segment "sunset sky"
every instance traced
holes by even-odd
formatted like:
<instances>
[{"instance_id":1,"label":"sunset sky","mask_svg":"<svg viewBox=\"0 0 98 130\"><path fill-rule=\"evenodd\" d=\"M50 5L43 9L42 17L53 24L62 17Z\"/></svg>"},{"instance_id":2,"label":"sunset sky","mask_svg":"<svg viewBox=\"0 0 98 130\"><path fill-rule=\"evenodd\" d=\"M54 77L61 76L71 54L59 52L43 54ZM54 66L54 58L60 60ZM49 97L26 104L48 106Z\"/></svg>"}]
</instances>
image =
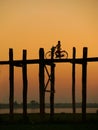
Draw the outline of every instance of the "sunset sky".
<instances>
[{"instance_id":1,"label":"sunset sky","mask_svg":"<svg viewBox=\"0 0 98 130\"><path fill-rule=\"evenodd\" d=\"M13 48L14 52L14 59L22 59L22 50L27 48L28 59L35 59L39 56L38 52L40 47L44 48L45 52L49 51L53 45L55 46L60 39L62 48L68 52L70 59L72 56L72 47L76 47L77 52L77 57L82 57L83 47L88 46L88 57L98 57L98 0L0 0L0 46L1 44L0 51L0 60L8 60L8 56L9 48ZM55 96L55 102L71 102L71 64L56 64L56 80L55 87L56 91ZM88 92L87 93L87 102L98 102L98 63L88 63L88 67L87 88ZM28 102L33 99L38 101L39 97L38 96L39 89L38 88L38 65L28 65ZM8 66L0 66L0 102L8 102L9 98L9 79ZM21 68L15 68L15 98L18 102L22 102L22 79ZM82 89L81 82L81 65L76 65L76 101L81 103L81 87ZM47 97L46 101L49 101L49 93L45 96Z\"/></svg>"}]
</instances>

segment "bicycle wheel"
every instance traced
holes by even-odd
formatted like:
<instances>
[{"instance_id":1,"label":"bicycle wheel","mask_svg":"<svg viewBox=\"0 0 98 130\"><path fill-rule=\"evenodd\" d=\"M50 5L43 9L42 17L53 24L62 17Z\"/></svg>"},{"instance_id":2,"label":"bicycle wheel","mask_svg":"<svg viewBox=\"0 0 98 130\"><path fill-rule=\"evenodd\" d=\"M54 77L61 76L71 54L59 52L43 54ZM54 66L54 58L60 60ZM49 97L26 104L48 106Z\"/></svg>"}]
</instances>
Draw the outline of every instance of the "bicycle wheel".
<instances>
[{"instance_id":1,"label":"bicycle wheel","mask_svg":"<svg viewBox=\"0 0 98 130\"><path fill-rule=\"evenodd\" d=\"M63 50L64 51L60 51L60 53L55 52L57 53L55 53L56 57L54 58L63 59L68 58L68 54L67 51Z\"/></svg>"},{"instance_id":2,"label":"bicycle wheel","mask_svg":"<svg viewBox=\"0 0 98 130\"><path fill-rule=\"evenodd\" d=\"M61 53L62 56L63 54L63 58L67 58L66 59L68 58L68 54L67 51L63 50Z\"/></svg>"},{"instance_id":3,"label":"bicycle wheel","mask_svg":"<svg viewBox=\"0 0 98 130\"><path fill-rule=\"evenodd\" d=\"M51 51L48 51L45 55L46 60L47 59L50 59L51 57Z\"/></svg>"}]
</instances>

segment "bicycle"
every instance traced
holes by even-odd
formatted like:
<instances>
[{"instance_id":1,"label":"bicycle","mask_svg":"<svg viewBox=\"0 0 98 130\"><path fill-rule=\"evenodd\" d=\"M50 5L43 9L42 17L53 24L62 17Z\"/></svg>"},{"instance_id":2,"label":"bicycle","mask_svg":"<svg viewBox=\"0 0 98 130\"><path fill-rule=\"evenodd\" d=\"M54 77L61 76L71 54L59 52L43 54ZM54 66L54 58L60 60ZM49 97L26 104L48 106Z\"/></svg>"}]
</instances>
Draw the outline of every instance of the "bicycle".
<instances>
[{"instance_id":1,"label":"bicycle","mask_svg":"<svg viewBox=\"0 0 98 130\"><path fill-rule=\"evenodd\" d=\"M49 59L50 58L56 58L60 59L63 58L67 59L68 57L68 52L64 50L62 50L61 45L59 40L58 43L55 47L53 46L50 51L48 51L45 55L45 57Z\"/></svg>"}]
</instances>

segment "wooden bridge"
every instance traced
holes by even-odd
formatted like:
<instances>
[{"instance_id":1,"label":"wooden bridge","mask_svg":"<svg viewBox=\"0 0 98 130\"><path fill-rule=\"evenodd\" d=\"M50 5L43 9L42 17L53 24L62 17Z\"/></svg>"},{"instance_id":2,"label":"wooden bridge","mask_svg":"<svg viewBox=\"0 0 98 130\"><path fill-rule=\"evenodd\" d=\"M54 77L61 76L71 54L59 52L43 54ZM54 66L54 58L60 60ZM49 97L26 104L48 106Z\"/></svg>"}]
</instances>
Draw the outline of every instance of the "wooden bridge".
<instances>
[{"instance_id":1,"label":"wooden bridge","mask_svg":"<svg viewBox=\"0 0 98 130\"><path fill-rule=\"evenodd\" d=\"M23 113L24 119L27 115L27 91L28 87L27 78L27 65L30 64L39 64L39 95L40 109L40 113L41 117L43 117L45 113L45 93L47 90L47 86L50 81L50 117L53 118L54 114L54 100L55 76L55 64L58 63L71 63L72 65L72 105L73 113L76 113L75 98L75 65L77 64L81 64L82 66L82 119L85 120L86 120L86 101L87 95L86 97L87 89L87 68L87 63L90 62L98 62L98 57L89 57L88 59L87 54L88 48L86 47L83 48L83 58L76 58L76 49L77 48L73 47L73 51L72 58L63 59L61 58L55 59L52 55L50 59L46 59L45 57L45 53L43 48L40 48L39 51L39 59L27 59L27 51L25 50L23 50L23 56L22 60L14 60L13 57L13 50L11 47L9 50L9 60L7 61L0 61L0 65L9 65L9 78L10 88L9 101L10 111L9 113L12 118L14 114L13 110L14 110L14 73L14 67L20 67L22 68L23 84ZM46 84L45 81L45 71L46 71L48 76L48 80ZM50 72L48 72L47 67L48 66L50 66Z\"/></svg>"}]
</instances>

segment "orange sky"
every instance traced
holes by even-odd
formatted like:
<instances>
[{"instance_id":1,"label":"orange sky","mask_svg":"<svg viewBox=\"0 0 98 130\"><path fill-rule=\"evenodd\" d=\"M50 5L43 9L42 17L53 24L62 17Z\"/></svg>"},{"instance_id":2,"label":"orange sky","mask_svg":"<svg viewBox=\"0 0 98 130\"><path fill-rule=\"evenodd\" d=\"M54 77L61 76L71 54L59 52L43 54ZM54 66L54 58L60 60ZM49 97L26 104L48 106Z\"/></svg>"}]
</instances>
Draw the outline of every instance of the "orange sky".
<instances>
[{"instance_id":1,"label":"orange sky","mask_svg":"<svg viewBox=\"0 0 98 130\"><path fill-rule=\"evenodd\" d=\"M40 47L44 47L46 52L54 45L56 45L58 40L60 40L62 44L62 48L68 51L70 58L72 55L72 47L75 46L77 50L77 57L82 57L82 50L83 46L87 46L89 49L88 56L98 56L98 50L97 52L98 42L98 1L96 0L0 0L0 41L1 45L0 52L0 60L8 60L8 54L9 48L14 48L14 59L21 59L22 55L22 49L28 49L28 58L38 58L38 52ZM71 64L64 65L57 65L56 70L56 96L55 100L63 102L71 102ZM98 102L97 91L98 93L97 73L98 63L88 63L88 82L89 80L88 87L88 102ZM29 92L28 100L34 99L38 100L37 93L38 95L38 76L37 78L38 73L37 66L31 66L28 68L29 82L29 89L28 94ZM0 73L1 78L0 83L0 102L8 100L8 72L7 67L0 67ZM21 83L21 69L15 67L15 74L16 72L15 81L15 99L19 101L21 97L22 90ZM77 64L77 71L76 75L77 79L76 91L77 95L77 101L81 101L81 66ZM93 73L93 76L90 74ZM4 91L6 91L5 93L4 95ZM4 73L3 70L1 70L4 69ZM92 92L93 89L93 94Z\"/></svg>"}]
</instances>

